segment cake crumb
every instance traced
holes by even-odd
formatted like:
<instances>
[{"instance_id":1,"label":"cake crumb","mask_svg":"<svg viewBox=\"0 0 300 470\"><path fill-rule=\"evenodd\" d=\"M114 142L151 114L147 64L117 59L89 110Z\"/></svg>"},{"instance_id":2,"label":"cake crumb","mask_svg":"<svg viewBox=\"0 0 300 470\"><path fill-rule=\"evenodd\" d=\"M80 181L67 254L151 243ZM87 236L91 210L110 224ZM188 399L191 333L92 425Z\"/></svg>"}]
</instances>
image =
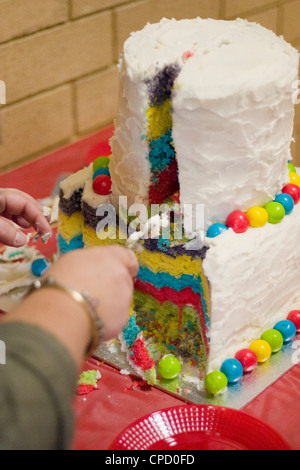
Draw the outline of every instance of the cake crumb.
<instances>
[{"instance_id":1,"label":"cake crumb","mask_svg":"<svg viewBox=\"0 0 300 470\"><path fill-rule=\"evenodd\" d=\"M98 389L98 385L97 383L100 378L101 378L101 374L99 370L95 370L93 369L91 370L87 370L82 372L79 378L77 386L77 394L80 395L86 395L91 392Z\"/></svg>"},{"instance_id":2,"label":"cake crumb","mask_svg":"<svg viewBox=\"0 0 300 470\"><path fill-rule=\"evenodd\" d=\"M129 370L125 369L121 369L120 372L121 375L130 375L131 372Z\"/></svg>"},{"instance_id":3,"label":"cake crumb","mask_svg":"<svg viewBox=\"0 0 300 470\"><path fill-rule=\"evenodd\" d=\"M147 381L143 380L139 380L141 381L133 381L131 385L125 388L124 391L125 392L138 389L142 389L146 386L148 386L148 385Z\"/></svg>"}]
</instances>

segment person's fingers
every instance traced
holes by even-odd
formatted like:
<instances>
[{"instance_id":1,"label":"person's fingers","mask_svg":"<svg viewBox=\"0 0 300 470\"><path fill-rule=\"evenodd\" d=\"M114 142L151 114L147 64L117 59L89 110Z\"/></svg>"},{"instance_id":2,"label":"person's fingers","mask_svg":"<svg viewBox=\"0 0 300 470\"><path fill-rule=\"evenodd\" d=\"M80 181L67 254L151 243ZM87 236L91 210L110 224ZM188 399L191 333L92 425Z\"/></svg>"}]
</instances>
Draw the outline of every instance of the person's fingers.
<instances>
[{"instance_id":1,"label":"person's fingers","mask_svg":"<svg viewBox=\"0 0 300 470\"><path fill-rule=\"evenodd\" d=\"M30 222L26 221L22 216L13 216L11 220L16 224L24 229L29 229L31 226Z\"/></svg>"},{"instance_id":2,"label":"person's fingers","mask_svg":"<svg viewBox=\"0 0 300 470\"><path fill-rule=\"evenodd\" d=\"M8 188L2 189L0 187L0 212L4 212L7 202L8 201L14 202L16 200L26 200L26 201L31 203L36 206L37 210L38 210L43 213L43 208L42 206L38 201L28 194L17 189L13 188Z\"/></svg>"},{"instance_id":3,"label":"person's fingers","mask_svg":"<svg viewBox=\"0 0 300 470\"><path fill-rule=\"evenodd\" d=\"M20 230L10 221L2 217L0 217L0 239L3 244L9 246L19 247L24 246L27 242L27 236Z\"/></svg>"},{"instance_id":4,"label":"person's fingers","mask_svg":"<svg viewBox=\"0 0 300 470\"><path fill-rule=\"evenodd\" d=\"M48 221L43 214L42 206L30 196L17 190L8 190L4 191L0 191L0 211L1 215L10 219L18 217L22 220L23 218L28 223L35 228L35 230L41 234L47 233L51 231L51 229Z\"/></svg>"},{"instance_id":5,"label":"person's fingers","mask_svg":"<svg viewBox=\"0 0 300 470\"><path fill-rule=\"evenodd\" d=\"M136 255L130 250L126 248L119 246L115 245L110 247L111 252L115 254L115 256L119 258L121 262L125 265L128 270L131 277L135 277L137 275L139 268L139 264Z\"/></svg>"}]
</instances>

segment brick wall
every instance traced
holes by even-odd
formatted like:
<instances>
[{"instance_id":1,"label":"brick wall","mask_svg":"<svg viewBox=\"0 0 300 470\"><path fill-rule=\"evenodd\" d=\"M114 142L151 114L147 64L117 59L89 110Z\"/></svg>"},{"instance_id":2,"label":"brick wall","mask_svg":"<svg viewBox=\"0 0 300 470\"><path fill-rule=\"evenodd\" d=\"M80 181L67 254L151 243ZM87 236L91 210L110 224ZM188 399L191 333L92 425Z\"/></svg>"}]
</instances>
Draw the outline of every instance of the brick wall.
<instances>
[{"instance_id":1,"label":"brick wall","mask_svg":"<svg viewBox=\"0 0 300 470\"><path fill-rule=\"evenodd\" d=\"M117 110L118 82L117 62L124 41L132 31L142 28L146 22L159 21L161 17L191 18L196 16L229 19L239 16L258 22L284 37L300 50L300 0L123 0L0 0L0 80L5 81L7 90L7 104L0 109L0 170L7 169L62 145L80 138L112 122ZM296 108L294 155L300 166L300 105Z\"/></svg>"}]
</instances>

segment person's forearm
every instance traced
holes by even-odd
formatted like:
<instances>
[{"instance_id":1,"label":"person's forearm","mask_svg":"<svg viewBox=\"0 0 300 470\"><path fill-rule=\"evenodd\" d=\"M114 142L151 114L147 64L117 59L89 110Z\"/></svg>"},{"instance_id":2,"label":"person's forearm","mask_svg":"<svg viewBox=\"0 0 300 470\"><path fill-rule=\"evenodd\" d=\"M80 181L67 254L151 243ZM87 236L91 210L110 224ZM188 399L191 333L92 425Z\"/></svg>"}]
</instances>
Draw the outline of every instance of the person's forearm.
<instances>
[{"instance_id":1,"label":"person's forearm","mask_svg":"<svg viewBox=\"0 0 300 470\"><path fill-rule=\"evenodd\" d=\"M6 346L5 363L0 366L0 450L58 450L70 448L74 424L72 403L78 378L78 368L70 355L60 341L56 341L46 330L29 323L9 321L0 321L0 337Z\"/></svg>"},{"instance_id":2,"label":"person's forearm","mask_svg":"<svg viewBox=\"0 0 300 470\"><path fill-rule=\"evenodd\" d=\"M4 317L3 322L9 322L14 321L26 323L39 327L51 334L66 347L78 367L82 364L89 343L91 338L91 324L87 313L81 305L72 299L69 295L54 288L44 288L39 291L34 292L29 296L13 311Z\"/></svg>"}]
</instances>

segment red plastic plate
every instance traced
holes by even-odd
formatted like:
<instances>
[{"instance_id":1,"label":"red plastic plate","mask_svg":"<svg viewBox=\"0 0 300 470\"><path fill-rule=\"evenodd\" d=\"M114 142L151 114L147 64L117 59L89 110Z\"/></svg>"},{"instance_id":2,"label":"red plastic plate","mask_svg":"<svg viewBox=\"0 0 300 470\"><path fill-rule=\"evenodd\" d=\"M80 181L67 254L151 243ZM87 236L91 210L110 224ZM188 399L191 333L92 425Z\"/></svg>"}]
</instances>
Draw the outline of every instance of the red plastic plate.
<instances>
[{"instance_id":1,"label":"red plastic plate","mask_svg":"<svg viewBox=\"0 0 300 470\"><path fill-rule=\"evenodd\" d=\"M174 407L155 412L136 421L122 432L111 445L110 450L292 450L289 446L277 432L261 421L245 413L226 407L207 405L185 405Z\"/></svg>"}]
</instances>

